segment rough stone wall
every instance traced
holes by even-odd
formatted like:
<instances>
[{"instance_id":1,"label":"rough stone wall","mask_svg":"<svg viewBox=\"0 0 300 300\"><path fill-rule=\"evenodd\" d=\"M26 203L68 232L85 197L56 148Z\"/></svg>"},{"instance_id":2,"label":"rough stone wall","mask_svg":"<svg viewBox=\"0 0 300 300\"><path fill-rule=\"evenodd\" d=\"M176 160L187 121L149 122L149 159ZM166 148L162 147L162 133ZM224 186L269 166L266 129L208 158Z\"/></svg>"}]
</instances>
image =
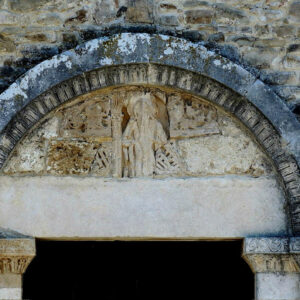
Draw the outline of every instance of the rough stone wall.
<instances>
[{"instance_id":1,"label":"rough stone wall","mask_svg":"<svg viewBox=\"0 0 300 300\"><path fill-rule=\"evenodd\" d=\"M239 1L227 0L211 1L187 0L51 0L0 0L0 91L4 90L18 77L38 63L63 51L72 48L81 43L99 36L112 34L121 30L134 31L158 31L181 36L202 42L208 47L215 49L225 56L241 64L274 89L274 91L284 99L295 113L300 114L300 0L243 0Z\"/></svg>"}]
</instances>

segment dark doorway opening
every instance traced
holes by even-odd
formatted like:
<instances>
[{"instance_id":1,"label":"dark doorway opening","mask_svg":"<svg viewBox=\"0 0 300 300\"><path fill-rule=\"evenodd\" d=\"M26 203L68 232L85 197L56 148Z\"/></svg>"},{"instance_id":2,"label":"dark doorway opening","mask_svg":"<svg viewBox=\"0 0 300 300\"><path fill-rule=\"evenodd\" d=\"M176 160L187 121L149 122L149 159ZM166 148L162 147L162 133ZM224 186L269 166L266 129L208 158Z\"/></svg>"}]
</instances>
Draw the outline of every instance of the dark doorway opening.
<instances>
[{"instance_id":1,"label":"dark doorway opening","mask_svg":"<svg viewBox=\"0 0 300 300\"><path fill-rule=\"evenodd\" d=\"M202 299L239 299L249 300L254 298L254 276L248 266L241 257L242 246L240 241L228 242L101 242L71 242L41 241L37 240L37 255L28 268L23 278L23 298L35 300L56 300L60 299L69 300L99 299L103 300L130 299L148 300L159 299Z\"/></svg>"}]
</instances>

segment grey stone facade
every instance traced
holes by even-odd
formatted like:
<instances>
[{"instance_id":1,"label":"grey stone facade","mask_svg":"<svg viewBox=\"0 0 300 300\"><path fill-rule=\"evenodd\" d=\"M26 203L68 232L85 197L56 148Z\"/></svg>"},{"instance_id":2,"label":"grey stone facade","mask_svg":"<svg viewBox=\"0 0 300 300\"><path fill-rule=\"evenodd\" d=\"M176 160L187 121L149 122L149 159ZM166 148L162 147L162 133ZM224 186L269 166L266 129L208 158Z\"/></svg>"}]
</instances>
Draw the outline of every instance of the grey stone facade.
<instances>
[{"instance_id":1,"label":"grey stone facade","mask_svg":"<svg viewBox=\"0 0 300 300\"><path fill-rule=\"evenodd\" d=\"M279 97L268 87L243 68L198 44L167 36L143 34L129 34L125 33L113 37L94 40L43 63L34 68L0 96L2 111L1 125L4 129L1 140L2 152L2 165L11 151L24 134L46 114L62 103L87 92L103 87L125 84L144 83L156 85L164 85L188 91L221 106L241 120L251 131L273 160L282 178L289 196L289 208L292 227L295 234L299 232L298 188L299 176L298 164L299 154L299 123ZM99 67L99 62L105 67L96 74L94 70ZM119 66L128 64L137 63L135 67L131 65L127 67ZM163 64L167 67L156 67L156 64ZM117 65L112 70L108 66ZM151 63L154 67L142 64ZM84 76L74 77L86 72ZM282 146L284 141L289 146ZM12 118L16 113L17 117Z\"/></svg>"},{"instance_id":2,"label":"grey stone facade","mask_svg":"<svg viewBox=\"0 0 300 300\"><path fill-rule=\"evenodd\" d=\"M157 32L174 33L178 35L187 37L193 40L202 41L204 45L218 51L223 55L243 65L271 87L275 92L287 102L291 110L295 109L299 103L299 1L242 1L238 2L234 1L121 1L74 1L70 3L63 1L13 1L1 0L0 21L0 61L1 69L0 73L2 90L8 87L15 79L38 63L55 55L93 38L118 33L125 27L135 32Z\"/></svg>"},{"instance_id":3,"label":"grey stone facade","mask_svg":"<svg viewBox=\"0 0 300 300\"><path fill-rule=\"evenodd\" d=\"M57 238L134 239L138 238L167 239L244 238L243 256L255 274L257 300L299 300L300 204L300 124L296 116L299 103L299 43L300 1L256 1L248 2L120 0L112 1L46 1L0 0L0 183L1 227L0 238L0 299L21 299L21 277L35 254L34 238ZM217 161L223 161L227 169L218 173ZM18 165L23 161L28 162L25 173ZM204 160L212 159L206 164L199 164L201 154ZM37 152L32 146L44 142Z\"/></svg>"}]
</instances>

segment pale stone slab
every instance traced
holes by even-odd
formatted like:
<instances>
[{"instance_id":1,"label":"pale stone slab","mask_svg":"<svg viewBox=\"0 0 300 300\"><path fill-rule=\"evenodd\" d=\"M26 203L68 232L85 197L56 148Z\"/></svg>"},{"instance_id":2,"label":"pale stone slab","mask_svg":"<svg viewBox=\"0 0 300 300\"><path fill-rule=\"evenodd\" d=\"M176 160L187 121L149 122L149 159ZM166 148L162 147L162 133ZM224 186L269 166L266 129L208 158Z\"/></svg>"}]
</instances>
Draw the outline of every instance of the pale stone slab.
<instances>
[{"instance_id":1,"label":"pale stone slab","mask_svg":"<svg viewBox=\"0 0 300 300\"><path fill-rule=\"evenodd\" d=\"M256 276L256 300L298 300L300 299L300 273L293 274L267 273L257 273Z\"/></svg>"},{"instance_id":2,"label":"pale stone slab","mask_svg":"<svg viewBox=\"0 0 300 300\"><path fill-rule=\"evenodd\" d=\"M184 179L172 178L160 180L143 178L137 179L108 179L92 177L81 178L71 177L17 177L1 176L0 181L0 226L33 236L40 237L71 238L162 238L232 238L257 235L275 235L286 234L286 217L284 211L284 198L275 179L266 177L254 178L243 176L234 176Z\"/></svg>"},{"instance_id":3,"label":"pale stone slab","mask_svg":"<svg viewBox=\"0 0 300 300\"><path fill-rule=\"evenodd\" d=\"M20 288L0 288L0 300L21 300L22 298L22 289Z\"/></svg>"},{"instance_id":4,"label":"pale stone slab","mask_svg":"<svg viewBox=\"0 0 300 300\"><path fill-rule=\"evenodd\" d=\"M22 286L22 275L18 274L10 273L0 274L0 289L6 288L18 288Z\"/></svg>"}]
</instances>

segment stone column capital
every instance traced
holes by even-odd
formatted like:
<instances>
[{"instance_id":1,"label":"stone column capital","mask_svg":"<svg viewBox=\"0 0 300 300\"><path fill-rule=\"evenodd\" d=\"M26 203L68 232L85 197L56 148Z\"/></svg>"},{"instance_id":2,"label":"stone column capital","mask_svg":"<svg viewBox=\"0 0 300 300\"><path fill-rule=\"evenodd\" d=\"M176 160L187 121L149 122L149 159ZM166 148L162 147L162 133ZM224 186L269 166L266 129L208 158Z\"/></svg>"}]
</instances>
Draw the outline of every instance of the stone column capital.
<instances>
[{"instance_id":1,"label":"stone column capital","mask_svg":"<svg viewBox=\"0 0 300 300\"><path fill-rule=\"evenodd\" d=\"M272 237L268 238L264 237L260 237L256 238L245 238L243 248L243 257L249 265L254 273L275 273L279 272L286 273L300 273L300 237L287 238L285 237Z\"/></svg>"},{"instance_id":2,"label":"stone column capital","mask_svg":"<svg viewBox=\"0 0 300 300\"><path fill-rule=\"evenodd\" d=\"M12 239L0 239L0 274L14 273L15 274L23 274L31 261L34 257L36 253L35 240L31 238L14 238Z\"/></svg>"}]
</instances>

